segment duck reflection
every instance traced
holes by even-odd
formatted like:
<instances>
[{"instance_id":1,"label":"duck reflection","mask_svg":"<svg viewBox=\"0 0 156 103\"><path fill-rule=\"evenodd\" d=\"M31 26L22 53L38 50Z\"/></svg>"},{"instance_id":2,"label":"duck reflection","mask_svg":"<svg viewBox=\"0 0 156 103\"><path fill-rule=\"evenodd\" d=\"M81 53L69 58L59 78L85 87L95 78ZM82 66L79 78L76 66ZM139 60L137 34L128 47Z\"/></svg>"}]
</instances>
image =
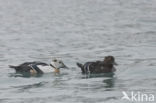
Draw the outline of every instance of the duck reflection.
<instances>
[{"instance_id":1,"label":"duck reflection","mask_svg":"<svg viewBox=\"0 0 156 103\"><path fill-rule=\"evenodd\" d=\"M22 77L26 78L35 77L42 77L44 75L42 74L37 74L31 75L28 73L9 73L9 77Z\"/></svg>"},{"instance_id":2,"label":"duck reflection","mask_svg":"<svg viewBox=\"0 0 156 103\"><path fill-rule=\"evenodd\" d=\"M103 73L99 74L84 74L82 78L85 79L89 78L93 78L106 77L111 78L116 74L112 73Z\"/></svg>"},{"instance_id":3,"label":"duck reflection","mask_svg":"<svg viewBox=\"0 0 156 103\"><path fill-rule=\"evenodd\" d=\"M114 87L115 83L116 77L113 76L116 74L112 73L106 73L102 74L92 74L86 75L82 77L83 79L96 78L103 78L105 79L101 82L104 83L103 87L107 90L105 91L109 91Z\"/></svg>"},{"instance_id":4,"label":"duck reflection","mask_svg":"<svg viewBox=\"0 0 156 103\"><path fill-rule=\"evenodd\" d=\"M42 81L44 82L42 82L31 84L18 86L12 86L12 88L17 88L18 92L22 92L27 91L34 88L39 88L44 86L49 82Z\"/></svg>"},{"instance_id":5,"label":"duck reflection","mask_svg":"<svg viewBox=\"0 0 156 103\"><path fill-rule=\"evenodd\" d=\"M108 91L109 89L114 87L115 82L115 78L113 77L112 77L104 80L103 79L103 83L105 83L105 86L103 87L107 88Z\"/></svg>"}]
</instances>

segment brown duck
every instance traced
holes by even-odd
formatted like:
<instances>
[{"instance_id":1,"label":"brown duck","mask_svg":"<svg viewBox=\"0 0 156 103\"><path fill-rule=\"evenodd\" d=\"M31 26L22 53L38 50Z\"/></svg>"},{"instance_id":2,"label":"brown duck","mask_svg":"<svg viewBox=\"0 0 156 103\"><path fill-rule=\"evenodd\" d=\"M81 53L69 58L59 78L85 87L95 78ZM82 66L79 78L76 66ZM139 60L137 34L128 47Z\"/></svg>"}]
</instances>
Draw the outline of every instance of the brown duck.
<instances>
[{"instance_id":1,"label":"brown duck","mask_svg":"<svg viewBox=\"0 0 156 103\"><path fill-rule=\"evenodd\" d=\"M88 74L89 73L93 74L106 73L110 73L116 71L116 68L115 70L114 65L117 65L116 61L115 63L115 58L112 56L106 56L104 60L102 61L91 62L87 62L83 65L84 64L77 63L77 66L80 67L83 74Z\"/></svg>"}]
</instances>

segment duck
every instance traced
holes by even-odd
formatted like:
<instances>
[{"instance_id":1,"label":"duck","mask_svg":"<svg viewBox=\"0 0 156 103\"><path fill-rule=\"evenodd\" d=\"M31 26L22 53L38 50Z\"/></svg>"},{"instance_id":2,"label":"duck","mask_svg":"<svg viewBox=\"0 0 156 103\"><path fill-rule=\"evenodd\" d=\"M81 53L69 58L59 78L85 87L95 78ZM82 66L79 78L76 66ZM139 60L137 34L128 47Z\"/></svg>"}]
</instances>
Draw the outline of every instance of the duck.
<instances>
[{"instance_id":1,"label":"duck","mask_svg":"<svg viewBox=\"0 0 156 103\"><path fill-rule=\"evenodd\" d=\"M82 74L90 74L88 73L93 74L108 73L112 73L116 71L115 67L114 66L114 65L118 65L115 61L115 60L114 56L105 56L104 60L102 61L88 62L87 62L83 64L77 62L77 65L80 69L81 67Z\"/></svg>"},{"instance_id":2,"label":"duck","mask_svg":"<svg viewBox=\"0 0 156 103\"><path fill-rule=\"evenodd\" d=\"M9 67L15 69L16 73L28 73L33 75L34 74L40 74L53 72L56 73L60 73L60 68L65 68L69 69L68 68L63 62L64 61L54 58L56 59L52 59L51 63L49 64L43 62L37 61L29 62L25 62L17 66L9 65Z\"/></svg>"}]
</instances>

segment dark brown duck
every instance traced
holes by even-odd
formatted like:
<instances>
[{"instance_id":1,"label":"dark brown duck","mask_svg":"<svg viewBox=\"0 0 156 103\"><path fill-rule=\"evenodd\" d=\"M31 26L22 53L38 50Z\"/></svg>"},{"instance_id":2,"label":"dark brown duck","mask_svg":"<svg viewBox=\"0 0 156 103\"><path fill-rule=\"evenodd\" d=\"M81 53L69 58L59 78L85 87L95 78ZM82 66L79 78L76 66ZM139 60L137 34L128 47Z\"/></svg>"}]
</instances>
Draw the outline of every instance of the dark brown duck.
<instances>
[{"instance_id":1,"label":"dark brown duck","mask_svg":"<svg viewBox=\"0 0 156 103\"><path fill-rule=\"evenodd\" d=\"M82 73L85 74L92 73L93 74L106 73L110 73L116 71L115 67L113 66L118 64L115 62L115 58L112 56L106 56L104 60L102 61L91 62L87 62L83 65L84 64L77 63L77 66L81 68Z\"/></svg>"}]
</instances>

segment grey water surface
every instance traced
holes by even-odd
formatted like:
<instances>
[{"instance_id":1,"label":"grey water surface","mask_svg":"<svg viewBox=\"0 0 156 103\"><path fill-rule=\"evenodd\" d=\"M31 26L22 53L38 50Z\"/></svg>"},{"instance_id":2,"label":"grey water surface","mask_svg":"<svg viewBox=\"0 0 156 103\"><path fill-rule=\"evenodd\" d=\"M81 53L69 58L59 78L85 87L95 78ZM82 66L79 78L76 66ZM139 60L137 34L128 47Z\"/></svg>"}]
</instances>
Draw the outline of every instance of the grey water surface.
<instances>
[{"instance_id":1,"label":"grey water surface","mask_svg":"<svg viewBox=\"0 0 156 103\"><path fill-rule=\"evenodd\" d=\"M156 0L0 0L0 103L132 103L132 101L122 100L122 91L129 92L133 91L143 93L149 93L154 95L156 100ZM61 69L61 75L55 75L51 73L42 75L43 76L22 77L17 75L14 70L9 68L8 65L16 65L28 61L40 61L48 63L50 62L52 57L56 57L61 58L70 69L69 70ZM106 55L113 55L119 65L115 67L117 70L113 76L103 76L91 77L84 75L82 75L80 69L76 66L76 62L80 62L83 63L88 61L103 60ZM152 102L146 101L144 103L150 103Z\"/></svg>"}]
</instances>

